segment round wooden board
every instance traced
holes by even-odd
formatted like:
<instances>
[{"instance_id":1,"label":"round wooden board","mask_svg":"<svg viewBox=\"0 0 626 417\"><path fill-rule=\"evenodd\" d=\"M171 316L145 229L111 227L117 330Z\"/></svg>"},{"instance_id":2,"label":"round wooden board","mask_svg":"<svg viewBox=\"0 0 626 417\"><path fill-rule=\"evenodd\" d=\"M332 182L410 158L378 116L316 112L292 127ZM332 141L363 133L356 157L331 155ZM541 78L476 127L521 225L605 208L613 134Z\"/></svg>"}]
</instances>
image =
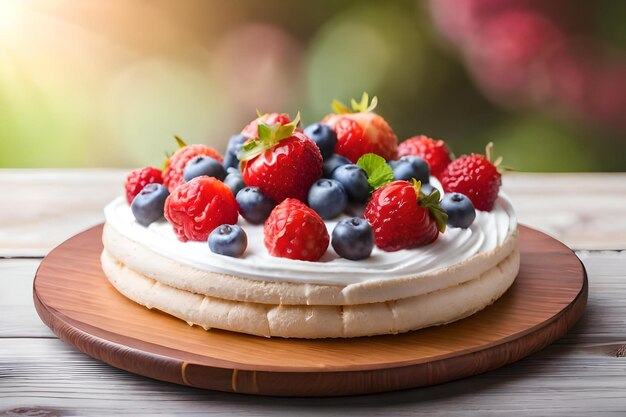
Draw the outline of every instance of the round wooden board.
<instances>
[{"instance_id":1,"label":"round wooden board","mask_svg":"<svg viewBox=\"0 0 626 417\"><path fill-rule=\"evenodd\" d=\"M100 261L102 226L97 226L73 237L56 248L43 261L34 280L34 302L41 319L63 340L89 355L121 369L160 380L202 388L231 392L285 396L326 396L371 393L432 385L485 372L518 360L546 346L565 334L583 313L587 298L587 278L583 265L568 247L542 233L526 227L520 227L521 270L514 284L501 299L486 309L466 319L450 324L397 335L344 339L315 340L271 339L217 330L206 331L163 313L145 308L125 298L111 286L101 270Z\"/></svg>"}]
</instances>

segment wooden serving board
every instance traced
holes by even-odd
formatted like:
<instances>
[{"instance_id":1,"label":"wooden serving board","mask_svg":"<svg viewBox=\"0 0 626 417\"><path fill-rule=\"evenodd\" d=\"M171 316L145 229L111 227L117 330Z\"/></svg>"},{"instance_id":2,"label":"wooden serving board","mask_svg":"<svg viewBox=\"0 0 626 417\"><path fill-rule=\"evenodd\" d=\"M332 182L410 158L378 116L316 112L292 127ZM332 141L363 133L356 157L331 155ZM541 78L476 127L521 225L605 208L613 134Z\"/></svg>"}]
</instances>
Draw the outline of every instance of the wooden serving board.
<instances>
[{"instance_id":1,"label":"wooden serving board","mask_svg":"<svg viewBox=\"0 0 626 417\"><path fill-rule=\"evenodd\" d=\"M230 392L284 396L326 396L371 393L432 385L485 372L516 361L546 346L565 334L583 313L587 298L587 278L583 265L572 251L559 242L542 233L526 227L520 227L521 270L514 284L501 299L486 309L466 319L450 324L397 335L345 339L309 340L266 338L216 330L206 331L163 313L145 308L125 298L110 285L100 267L101 238L102 226L97 226L73 237L53 250L42 262L34 282L34 302L41 319L63 340L89 355L121 369L160 380L196 387Z\"/></svg>"}]
</instances>

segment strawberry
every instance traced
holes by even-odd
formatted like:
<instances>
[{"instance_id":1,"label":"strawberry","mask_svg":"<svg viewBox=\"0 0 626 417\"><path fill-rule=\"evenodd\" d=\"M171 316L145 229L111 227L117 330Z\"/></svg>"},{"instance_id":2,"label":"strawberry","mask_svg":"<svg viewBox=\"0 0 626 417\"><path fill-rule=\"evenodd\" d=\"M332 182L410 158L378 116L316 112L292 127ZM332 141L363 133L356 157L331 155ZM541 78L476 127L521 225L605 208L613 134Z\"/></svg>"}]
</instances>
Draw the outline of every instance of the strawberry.
<instances>
[{"instance_id":1,"label":"strawberry","mask_svg":"<svg viewBox=\"0 0 626 417\"><path fill-rule=\"evenodd\" d=\"M335 152L348 158L354 163L363 155L367 153L375 153L388 160L396 159L397 153L397 137L385 119L372 111L377 106L377 96L369 103L368 93L364 93L359 104L352 98L351 109L334 99L332 106L335 113L326 116L321 122L330 126L337 133L337 143L335 147Z\"/></svg>"},{"instance_id":2,"label":"strawberry","mask_svg":"<svg viewBox=\"0 0 626 417\"><path fill-rule=\"evenodd\" d=\"M429 164L431 175L438 177L445 168L450 162L450 151L443 140L435 140L426 136L420 135L409 138L398 145L398 157L413 155L423 158Z\"/></svg>"},{"instance_id":3,"label":"strawberry","mask_svg":"<svg viewBox=\"0 0 626 417\"><path fill-rule=\"evenodd\" d=\"M206 241L210 233L217 227L223 224L236 224L238 219L238 205L230 189L222 182L214 177L200 176L182 184L175 188L165 201L164 216L172 225L177 236L183 242L189 240Z\"/></svg>"},{"instance_id":4,"label":"strawberry","mask_svg":"<svg viewBox=\"0 0 626 417\"><path fill-rule=\"evenodd\" d=\"M330 238L325 223L316 212L300 201L292 198L288 198L273 209L264 226L264 243L267 249L272 256L309 261L318 261L328 248Z\"/></svg>"},{"instance_id":5,"label":"strawberry","mask_svg":"<svg viewBox=\"0 0 626 417\"><path fill-rule=\"evenodd\" d=\"M247 125L242 129L241 134L247 137L252 139L257 137L258 127L259 124L262 123L269 126L277 124L280 125L285 125L291 122L289 115L282 113L270 113L260 114L257 110L258 117Z\"/></svg>"},{"instance_id":6,"label":"strawberry","mask_svg":"<svg viewBox=\"0 0 626 417\"><path fill-rule=\"evenodd\" d=\"M241 149L239 156L243 178L246 185L259 187L266 196L278 203L287 198L296 198L305 202L310 186L321 176L323 160L319 149L315 143L300 130L295 130L299 120L299 114L293 122L282 126L277 124L270 126L259 122L257 138L246 143Z\"/></svg>"},{"instance_id":7,"label":"strawberry","mask_svg":"<svg viewBox=\"0 0 626 417\"><path fill-rule=\"evenodd\" d=\"M489 143L486 148L486 156L476 154L464 155L453 161L446 167L439 178L445 192L457 192L466 195L472 202L476 209L486 211L491 211L498 196L499 189L501 185L501 175L498 171L497 167L501 161L501 157L494 163L492 163L492 155L493 143Z\"/></svg>"},{"instance_id":8,"label":"strawberry","mask_svg":"<svg viewBox=\"0 0 626 417\"><path fill-rule=\"evenodd\" d=\"M144 168L133 170L126 176L125 189L126 197L128 204L131 204L136 195L148 184L154 183L163 184L162 171L153 167L144 167Z\"/></svg>"},{"instance_id":9,"label":"strawberry","mask_svg":"<svg viewBox=\"0 0 626 417\"><path fill-rule=\"evenodd\" d=\"M373 194L365 210L364 216L372 226L376 245L386 251L395 251L425 245L436 240L440 232L445 231L447 215L439 204L439 192L435 190L426 197L421 191L421 182L413 180L413 185L407 181L394 181L376 190Z\"/></svg>"},{"instance_id":10,"label":"strawberry","mask_svg":"<svg viewBox=\"0 0 626 417\"><path fill-rule=\"evenodd\" d=\"M177 186L183 182L183 171L187 163L196 156L203 155L216 159L218 162L222 163L224 158L213 148L202 144L188 145L178 137L174 136L179 145L179 149L175 153L170 156L166 162L166 167L163 174L163 183L171 193L174 189Z\"/></svg>"}]
</instances>

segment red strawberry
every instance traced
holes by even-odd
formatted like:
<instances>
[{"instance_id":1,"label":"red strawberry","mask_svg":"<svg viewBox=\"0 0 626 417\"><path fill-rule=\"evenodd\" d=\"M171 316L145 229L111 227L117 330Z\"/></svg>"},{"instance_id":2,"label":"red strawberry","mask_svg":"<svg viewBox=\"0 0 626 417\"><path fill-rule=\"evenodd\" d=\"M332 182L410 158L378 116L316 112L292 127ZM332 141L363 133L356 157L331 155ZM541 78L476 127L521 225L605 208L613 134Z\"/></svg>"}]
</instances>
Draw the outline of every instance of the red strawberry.
<instances>
[{"instance_id":1,"label":"red strawberry","mask_svg":"<svg viewBox=\"0 0 626 417\"><path fill-rule=\"evenodd\" d=\"M436 240L440 232L445 231L447 215L439 204L439 192L435 191L426 196L420 191L421 183L414 180L413 185L407 181L395 181L375 190L365 210L364 216L372 227L374 233L376 246L386 251L395 251L425 245Z\"/></svg>"},{"instance_id":2,"label":"red strawberry","mask_svg":"<svg viewBox=\"0 0 626 417\"><path fill-rule=\"evenodd\" d=\"M431 175L438 177L445 168L450 162L450 152L443 140L435 140L428 137L420 135L409 138L398 145L398 157L413 155L423 158L430 166Z\"/></svg>"},{"instance_id":3,"label":"red strawberry","mask_svg":"<svg viewBox=\"0 0 626 417\"><path fill-rule=\"evenodd\" d=\"M163 183L171 193L174 189L177 186L183 182L183 171L187 163L196 156L203 155L216 159L220 163L224 162L222 156L213 148L202 144L190 145L186 145L180 138L176 137L176 139L180 147L174 154L169 157L166 163L166 167L163 174Z\"/></svg>"},{"instance_id":4,"label":"red strawberry","mask_svg":"<svg viewBox=\"0 0 626 417\"><path fill-rule=\"evenodd\" d=\"M346 157L355 163L363 155L367 153L375 153L388 160L396 159L397 153L397 137L385 119L372 111L377 106L377 97L373 98L371 104L368 104L368 96L365 92L359 104L353 99L351 103L352 110L336 100L333 101L332 106L336 114L327 115L321 122L329 125L337 133L337 143L335 147L335 152Z\"/></svg>"},{"instance_id":5,"label":"red strawberry","mask_svg":"<svg viewBox=\"0 0 626 417\"><path fill-rule=\"evenodd\" d=\"M491 211L498 196L499 189L501 185L501 175L498 171L497 167L502 159L492 163L491 155L493 146L491 142L486 149L486 156L476 154L464 155L453 161L448 165L439 178L445 192L457 192L466 195L472 202L476 209L486 211Z\"/></svg>"},{"instance_id":6,"label":"red strawberry","mask_svg":"<svg viewBox=\"0 0 626 417\"><path fill-rule=\"evenodd\" d=\"M128 204L131 204L134 198L147 184L154 183L163 184L162 171L153 167L145 167L143 168L134 170L129 173L126 178L125 187L126 197Z\"/></svg>"},{"instance_id":7,"label":"red strawberry","mask_svg":"<svg viewBox=\"0 0 626 417\"><path fill-rule=\"evenodd\" d=\"M291 121L289 115L282 113L267 113L262 115L258 113L258 117L243 128L241 134L249 138L256 138L257 136L259 122L269 126L276 124L283 125L289 124Z\"/></svg>"},{"instance_id":8,"label":"red strawberry","mask_svg":"<svg viewBox=\"0 0 626 417\"><path fill-rule=\"evenodd\" d=\"M267 249L272 256L309 261L318 261L328 248L330 238L325 224L318 214L299 200L288 198L274 208L264 225L264 243Z\"/></svg>"},{"instance_id":9,"label":"red strawberry","mask_svg":"<svg viewBox=\"0 0 626 417\"><path fill-rule=\"evenodd\" d=\"M181 241L193 240L206 241L210 233L217 227L223 224L236 224L238 219L238 205L230 189L224 183L213 177L199 176L175 188L165 201L164 216L173 227L176 234Z\"/></svg>"},{"instance_id":10,"label":"red strawberry","mask_svg":"<svg viewBox=\"0 0 626 417\"><path fill-rule=\"evenodd\" d=\"M268 126L262 123L258 124L258 135L257 139L247 142L242 148L240 159L243 178L246 185L259 187L264 194L278 203L287 198L296 198L305 202L310 186L321 176L323 160L317 145L300 130L295 129L299 119L299 114L293 122L283 126L277 125Z\"/></svg>"}]
</instances>

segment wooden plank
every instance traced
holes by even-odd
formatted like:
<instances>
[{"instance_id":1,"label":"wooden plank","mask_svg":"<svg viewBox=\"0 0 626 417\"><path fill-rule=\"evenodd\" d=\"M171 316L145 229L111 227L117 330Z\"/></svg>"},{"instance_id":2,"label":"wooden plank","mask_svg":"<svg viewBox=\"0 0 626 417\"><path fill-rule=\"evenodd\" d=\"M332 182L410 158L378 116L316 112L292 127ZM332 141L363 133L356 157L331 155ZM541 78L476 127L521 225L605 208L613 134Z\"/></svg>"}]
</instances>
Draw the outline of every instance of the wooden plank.
<instances>
[{"instance_id":1,"label":"wooden plank","mask_svg":"<svg viewBox=\"0 0 626 417\"><path fill-rule=\"evenodd\" d=\"M47 170L9 170L0 170L0 191L4 199L0 209L0 256L43 256L51 249L74 234L104 220L102 210L105 204L123 192L122 185L127 170L111 169L90 170L86 169ZM505 176L503 189L512 199L521 222L544 231L576 249L626 249L626 220L622 214L626 203L626 174L534 174L512 173ZM589 198L591 192L602 197L601 200Z\"/></svg>"},{"instance_id":2,"label":"wooden plank","mask_svg":"<svg viewBox=\"0 0 626 417\"><path fill-rule=\"evenodd\" d=\"M7 337L54 337L50 329L41 322L33 306L32 289L35 272L41 260L25 259L0 259L0 319L0 338Z\"/></svg>"},{"instance_id":3,"label":"wooden plank","mask_svg":"<svg viewBox=\"0 0 626 417\"><path fill-rule=\"evenodd\" d=\"M605 249L612 250L626 249L626 219L623 215L626 204L626 173L614 174L588 173L582 174L540 174L516 173L507 175L503 178L504 190L511 198L520 222L531 226L547 233L575 249L601 250Z\"/></svg>"},{"instance_id":4,"label":"wooden plank","mask_svg":"<svg viewBox=\"0 0 626 417\"><path fill-rule=\"evenodd\" d=\"M3 202L0 206L0 256L43 256L55 246L78 232L103 221L103 208L106 203L122 193L125 170L45 170L0 170L0 193L3 197Z\"/></svg>"},{"instance_id":5,"label":"wooden plank","mask_svg":"<svg viewBox=\"0 0 626 417\"><path fill-rule=\"evenodd\" d=\"M12 331L16 338L0 338L0 415L16 415L7 411L19 408L34 410L32 415L118 415L122 416L171 415L295 415L387 415L392 416L426 415L498 416L504 414L515 416L539 415L600 416L626 414L626 368L626 305L623 301L626 293L626 252L580 252L580 256L587 268L590 284L589 300L586 313L569 335L553 346L520 362L480 376L428 388L379 395L323 399L267 398L217 393L191 389L143 378L108 366L92 359L55 339L25 338L17 330L23 322L19 319ZM0 262L0 317L7 317L1 307L9 304L31 308L30 289L37 260L5 260ZM6 324L6 320L0 320L0 331Z\"/></svg>"},{"instance_id":6,"label":"wooden plank","mask_svg":"<svg viewBox=\"0 0 626 417\"><path fill-rule=\"evenodd\" d=\"M574 354L571 346L553 346L520 362L480 376L427 388L366 396L314 399L258 397L197 390L135 376L86 357L58 340L0 339L0 415L11 415L2 410L39 407L39 411L52 410L59 416L72 415L108 415L131 416L156 415L245 415L255 416L302 415L408 416L413 415L437 416L444 415L482 416L512 415L516 416L547 415L589 416L622 415L626 410L626 360L592 354Z\"/></svg>"}]
</instances>

